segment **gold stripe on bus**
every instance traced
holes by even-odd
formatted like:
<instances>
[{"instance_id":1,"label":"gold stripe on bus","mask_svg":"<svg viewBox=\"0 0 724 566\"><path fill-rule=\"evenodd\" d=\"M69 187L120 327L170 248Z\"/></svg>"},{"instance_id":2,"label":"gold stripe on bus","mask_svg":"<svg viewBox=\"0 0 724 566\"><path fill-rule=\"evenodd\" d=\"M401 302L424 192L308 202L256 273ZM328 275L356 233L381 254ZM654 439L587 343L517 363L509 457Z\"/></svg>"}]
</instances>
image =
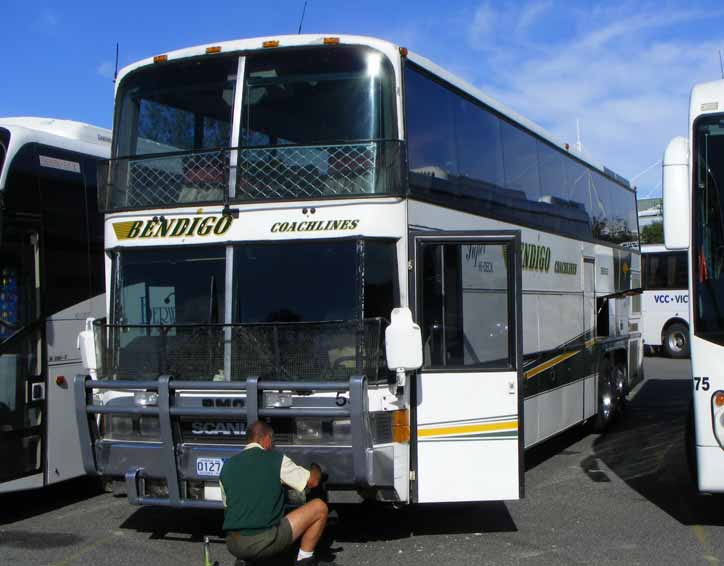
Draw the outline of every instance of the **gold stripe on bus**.
<instances>
[{"instance_id":1,"label":"gold stripe on bus","mask_svg":"<svg viewBox=\"0 0 724 566\"><path fill-rule=\"evenodd\" d=\"M480 432L486 432L504 430L518 430L518 421L507 421L507 422L467 425L422 429L418 429L417 433L418 437L424 437L471 433Z\"/></svg>"},{"instance_id":2,"label":"gold stripe on bus","mask_svg":"<svg viewBox=\"0 0 724 566\"><path fill-rule=\"evenodd\" d=\"M124 222L117 222L112 224L117 240L121 240L128 239L131 229L134 225L134 221L128 221Z\"/></svg>"},{"instance_id":3,"label":"gold stripe on bus","mask_svg":"<svg viewBox=\"0 0 724 566\"><path fill-rule=\"evenodd\" d=\"M597 340L596 338L591 338L593 339L590 339L585 342L585 346L586 348L590 348L596 344Z\"/></svg>"},{"instance_id":4,"label":"gold stripe on bus","mask_svg":"<svg viewBox=\"0 0 724 566\"><path fill-rule=\"evenodd\" d=\"M558 364L574 356L581 351L575 351L573 352L568 352L555 357L548 361L532 369L525 372L525 378L529 379Z\"/></svg>"}]
</instances>

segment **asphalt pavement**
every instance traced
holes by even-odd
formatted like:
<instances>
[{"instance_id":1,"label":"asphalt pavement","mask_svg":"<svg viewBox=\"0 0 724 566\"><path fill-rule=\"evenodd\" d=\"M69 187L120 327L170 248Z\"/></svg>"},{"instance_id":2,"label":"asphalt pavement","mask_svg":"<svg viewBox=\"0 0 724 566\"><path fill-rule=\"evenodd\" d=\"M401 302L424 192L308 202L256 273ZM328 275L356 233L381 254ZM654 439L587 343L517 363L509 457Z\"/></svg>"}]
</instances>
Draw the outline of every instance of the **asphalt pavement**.
<instances>
[{"instance_id":1,"label":"asphalt pavement","mask_svg":"<svg viewBox=\"0 0 724 566\"><path fill-rule=\"evenodd\" d=\"M578 427L526 453L526 498L520 501L479 504L414 506L397 510L370 505L339 509L335 523L328 527L322 548L324 557L340 565L554 565L607 564L660 565L717 564L724 560L724 497L697 495L689 480L683 441L690 389L688 361L646 358L646 379L632 394L625 413L605 435L592 434L587 427ZM223 566L234 564L223 543L221 513L131 507L124 498L102 492L94 481L84 478L39 491L0 496L0 565L106 566L151 564L158 565L202 565L203 535L211 536L211 557Z\"/></svg>"}]
</instances>

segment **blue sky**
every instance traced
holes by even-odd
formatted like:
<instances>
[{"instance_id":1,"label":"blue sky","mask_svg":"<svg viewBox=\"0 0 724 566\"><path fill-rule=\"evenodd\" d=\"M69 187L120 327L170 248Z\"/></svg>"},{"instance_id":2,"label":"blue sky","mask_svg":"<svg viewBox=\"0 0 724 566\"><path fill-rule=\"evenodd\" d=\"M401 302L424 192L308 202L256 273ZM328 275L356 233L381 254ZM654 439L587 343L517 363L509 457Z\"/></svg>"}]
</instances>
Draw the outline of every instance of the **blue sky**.
<instances>
[{"instance_id":1,"label":"blue sky","mask_svg":"<svg viewBox=\"0 0 724 566\"><path fill-rule=\"evenodd\" d=\"M574 144L578 119L583 147L590 156L635 181L640 197L660 194L660 167L641 173L658 160L671 136L686 135L689 89L694 82L720 79L718 49L724 50L724 6L721 2L633 1L588 2L565 0L497 1L367 0L362 2L308 0L303 32L371 35L394 41L435 61L553 133L556 138ZM73 119L109 127L112 119L113 90L112 79L116 42L120 43L120 65L177 48L238 38L296 32L304 1L181 0L169 1L55 1L0 0L4 48L0 53L0 116L35 115Z\"/></svg>"}]
</instances>

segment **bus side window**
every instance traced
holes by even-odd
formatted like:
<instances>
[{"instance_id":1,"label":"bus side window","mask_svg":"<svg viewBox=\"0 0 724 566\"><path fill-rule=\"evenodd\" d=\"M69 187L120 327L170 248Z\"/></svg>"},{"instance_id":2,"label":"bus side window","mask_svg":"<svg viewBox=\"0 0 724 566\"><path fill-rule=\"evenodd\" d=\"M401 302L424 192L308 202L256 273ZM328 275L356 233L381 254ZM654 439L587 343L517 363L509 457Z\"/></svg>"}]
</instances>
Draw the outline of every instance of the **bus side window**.
<instances>
[{"instance_id":1,"label":"bus side window","mask_svg":"<svg viewBox=\"0 0 724 566\"><path fill-rule=\"evenodd\" d=\"M510 325L511 309L508 290L508 247L504 244L422 244L422 320L424 368L472 368L496 369L513 367Z\"/></svg>"}]
</instances>

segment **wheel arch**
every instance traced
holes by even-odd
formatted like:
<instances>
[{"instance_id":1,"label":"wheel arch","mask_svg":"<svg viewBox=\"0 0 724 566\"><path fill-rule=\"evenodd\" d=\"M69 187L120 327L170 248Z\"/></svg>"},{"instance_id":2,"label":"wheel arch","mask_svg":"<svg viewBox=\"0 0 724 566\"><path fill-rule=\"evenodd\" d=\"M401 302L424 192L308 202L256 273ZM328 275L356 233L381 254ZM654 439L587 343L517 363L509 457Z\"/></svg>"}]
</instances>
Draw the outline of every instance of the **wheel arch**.
<instances>
[{"instance_id":1,"label":"wheel arch","mask_svg":"<svg viewBox=\"0 0 724 566\"><path fill-rule=\"evenodd\" d=\"M661 335L662 346L663 344L665 335L668 330L672 325L677 324L682 324L689 330L689 322L681 317L676 316L667 320L665 324L662 326Z\"/></svg>"}]
</instances>

